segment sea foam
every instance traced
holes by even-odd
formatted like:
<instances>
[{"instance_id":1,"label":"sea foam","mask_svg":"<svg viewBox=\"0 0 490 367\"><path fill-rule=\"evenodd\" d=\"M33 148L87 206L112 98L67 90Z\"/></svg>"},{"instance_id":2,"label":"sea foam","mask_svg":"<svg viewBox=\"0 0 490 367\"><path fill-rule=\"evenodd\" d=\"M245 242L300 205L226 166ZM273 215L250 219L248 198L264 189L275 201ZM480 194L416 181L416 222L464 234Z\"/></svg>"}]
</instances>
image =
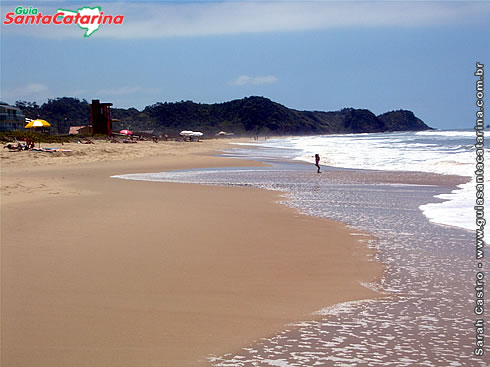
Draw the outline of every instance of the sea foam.
<instances>
[{"instance_id":1,"label":"sea foam","mask_svg":"<svg viewBox=\"0 0 490 367\"><path fill-rule=\"evenodd\" d=\"M284 154L283 158L289 158L312 163L314 154L320 154L322 163L330 166L347 168L360 169L403 171L413 171L470 177L472 181L459 187L449 194L435 195L437 201L421 205L420 209L431 222L459 227L469 230L475 230L475 214L473 209L475 197L475 185L473 174L475 163L474 139L475 135L474 131L453 131L436 130L432 131L368 134L346 134L305 137L295 137L279 139L272 139L254 144L268 149L279 157L283 148Z\"/></svg>"}]
</instances>

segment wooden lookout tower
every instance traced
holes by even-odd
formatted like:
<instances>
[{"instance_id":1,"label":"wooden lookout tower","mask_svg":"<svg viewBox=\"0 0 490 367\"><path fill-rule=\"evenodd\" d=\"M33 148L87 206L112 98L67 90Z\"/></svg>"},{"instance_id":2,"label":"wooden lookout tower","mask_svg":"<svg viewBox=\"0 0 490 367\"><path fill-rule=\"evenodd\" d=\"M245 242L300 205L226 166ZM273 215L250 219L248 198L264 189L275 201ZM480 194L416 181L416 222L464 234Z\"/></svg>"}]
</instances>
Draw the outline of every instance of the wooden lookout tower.
<instances>
[{"instance_id":1,"label":"wooden lookout tower","mask_svg":"<svg viewBox=\"0 0 490 367\"><path fill-rule=\"evenodd\" d=\"M100 103L100 100L94 99L90 105L91 117L92 131L93 135L97 134L110 135L112 134L112 126L111 109L112 103Z\"/></svg>"}]
</instances>

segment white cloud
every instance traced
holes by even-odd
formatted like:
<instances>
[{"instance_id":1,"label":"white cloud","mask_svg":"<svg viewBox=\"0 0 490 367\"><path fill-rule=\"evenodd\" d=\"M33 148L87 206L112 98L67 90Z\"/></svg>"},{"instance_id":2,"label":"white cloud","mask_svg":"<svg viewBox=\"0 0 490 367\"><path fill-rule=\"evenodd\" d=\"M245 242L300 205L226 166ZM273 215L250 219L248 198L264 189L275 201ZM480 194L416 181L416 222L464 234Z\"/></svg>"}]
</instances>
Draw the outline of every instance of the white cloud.
<instances>
[{"instance_id":1,"label":"white cloud","mask_svg":"<svg viewBox=\"0 0 490 367\"><path fill-rule=\"evenodd\" d=\"M6 99L17 100L22 100L32 98L42 98L46 97L49 89L46 85L39 83L29 83L29 84L21 86L16 87L11 89L6 88L2 88L2 98Z\"/></svg>"},{"instance_id":2,"label":"white cloud","mask_svg":"<svg viewBox=\"0 0 490 367\"><path fill-rule=\"evenodd\" d=\"M105 89L101 89L96 92L96 94L106 96L114 96L131 95L137 93L155 93L160 91L160 88L146 88L139 86L121 86L123 87Z\"/></svg>"},{"instance_id":3,"label":"white cloud","mask_svg":"<svg viewBox=\"0 0 490 367\"><path fill-rule=\"evenodd\" d=\"M348 27L413 27L442 24L453 24L465 19L472 22L477 21L477 15L490 14L490 7L488 3L453 4L432 2L343 2L317 1L272 2L241 2L235 2L166 4L139 6L133 3L126 11L122 7L120 12L128 15L124 25L108 27L100 31L100 37L123 38L157 38L183 36L202 36L249 33L318 30Z\"/></svg>"},{"instance_id":4,"label":"white cloud","mask_svg":"<svg viewBox=\"0 0 490 367\"><path fill-rule=\"evenodd\" d=\"M256 76L254 77L245 75L241 75L234 80L229 83L229 84L234 86L253 85L257 85L272 84L277 82L278 81L277 77L273 76L274 75L260 76Z\"/></svg>"},{"instance_id":5,"label":"white cloud","mask_svg":"<svg viewBox=\"0 0 490 367\"><path fill-rule=\"evenodd\" d=\"M38 83L32 83L20 89L21 92L25 94L30 94L30 95L34 94L38 94L44 92L48 90L48 88L46 85Z\"/></svg>"},{"instance_id":6,"label":"white cloud","mask_svg":"<svg viewBox=\"0 0 490 367\"><path fill-rule=\"evenodd\" d=\"M86 95L88 91L85 89L79 89L72 91L70 94L73 96L82 96Z\"/></svg>"},{"instance_id":7,"label":"white cloud","mask_svg":"<svg viewBox=\"0 0 490 367\"><path fill-rule=\"evenodd\" d=\"M141 87L137 86L129 87L131 86L124 86L117 88L101 89L96 92L96 94L103 95L126 95L135 93L141 90Z\"/></svg>"},{"instance_id":8,"label":"white cloud","mask_svg":"<svg viewBox=\"0 0 490 367\"><path fill-rule=\"evenodd\" d=\"M487 22L490 15L490 2L462 2L440 1L431 2L405 1L276 1L238 1L236 2L185 2L181 3L169 2L146 2L104 3L102 7L105 14L123 14L125 18L123 25L101 25L99 31L87 40L94 38L128 39L218 35L248 33L319 30L352 27L412 27L446 25L451 25L459 23L472 24ZM2 26L2 31L9 35L13 32L48 38L83 38L81 30L74 26L10 26ZM43 12L51 14L55 11L42 8Z\"/></svg>"}]
</instances>

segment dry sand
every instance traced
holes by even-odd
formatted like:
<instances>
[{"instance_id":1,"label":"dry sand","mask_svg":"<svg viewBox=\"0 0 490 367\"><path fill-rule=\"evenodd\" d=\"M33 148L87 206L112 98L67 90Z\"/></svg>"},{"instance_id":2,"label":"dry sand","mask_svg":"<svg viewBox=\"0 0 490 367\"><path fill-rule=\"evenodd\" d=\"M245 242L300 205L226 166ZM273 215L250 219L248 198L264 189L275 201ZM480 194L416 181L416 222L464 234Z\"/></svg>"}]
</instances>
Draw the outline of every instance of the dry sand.
<instances>
[{"instance_id":1,"label":"dry sand","mask_svg":"<svg viewBox=\"0 0 490 367\"><path fill-rule=\"evenodd\" d=\"M381 265L366 260L367 250L342 224L300 215L294 210L278 204L279 194L258 189L131 181L111 179L110 175L189 168L259 164L251 162L214 157L213 152L225 145L226 141L205 141L200 143L182 143L172 142L127 144L64 145L74 153L60 154L24 152L14 153L2 152L1 213L1 360L4 367L56 366L119 367L187 366L206 365L206 356L231 352L261 337L269 336L295 321L313 319L312 312L338 302L373 297L377 295L360 285L359 281L369 281L381 275Z\"/></svg>"}]
</instances>

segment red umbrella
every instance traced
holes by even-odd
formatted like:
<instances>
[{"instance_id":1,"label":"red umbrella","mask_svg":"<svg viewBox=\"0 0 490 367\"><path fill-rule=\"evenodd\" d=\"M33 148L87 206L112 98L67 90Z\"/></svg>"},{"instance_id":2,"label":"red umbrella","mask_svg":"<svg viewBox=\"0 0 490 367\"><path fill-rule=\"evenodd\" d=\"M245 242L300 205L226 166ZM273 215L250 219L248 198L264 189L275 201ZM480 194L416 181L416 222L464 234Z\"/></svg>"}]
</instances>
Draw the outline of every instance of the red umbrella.
<instances>
[{"instance_id":1,"label":"red umbrella","mask_svg":"<svg viewBox=\"0 0 490 367\"><path fill-rule=\"evenodd\" d=\"M120 134L127 135L132 135L133 133L132 131L124 129L125 130L121 130L120 133Z\"/></svg>"}]
</instances>

